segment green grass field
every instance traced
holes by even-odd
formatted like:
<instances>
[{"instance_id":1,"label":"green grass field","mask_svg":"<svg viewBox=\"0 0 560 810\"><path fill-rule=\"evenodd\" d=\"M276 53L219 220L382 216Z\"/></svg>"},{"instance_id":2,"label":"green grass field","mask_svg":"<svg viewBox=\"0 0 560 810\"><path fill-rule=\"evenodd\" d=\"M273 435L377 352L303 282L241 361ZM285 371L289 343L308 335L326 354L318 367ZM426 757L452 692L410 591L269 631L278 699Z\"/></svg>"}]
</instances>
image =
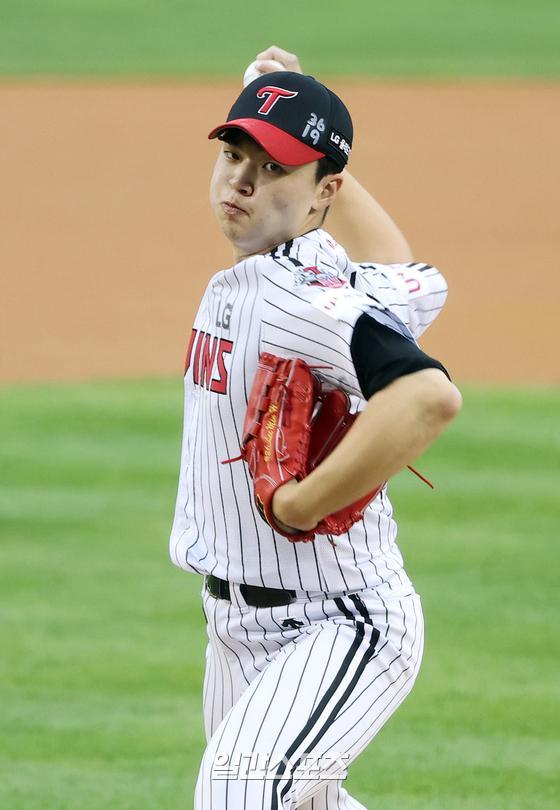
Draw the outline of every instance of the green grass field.
<instances>
[{"instance_id":1,"label":"green grass field","mask_svg":"<svg viewBox=\"0 0 560 810\"><path fill-rule=\"evenodd\" d=\"M560 76L560 4L555 0L394 0L390 3L373 0L284 0L283 4L215 0L12 0L3 0L0 9L0 75L190 75L201 76L238 75L241 63L273 42L301 54L307 70L322 74L432 76Z\"/></svg>"},{"instance_id":2,"label":"green grass field","mask_svg":"<svg viewBox=\"0 0 560 810\"><path fill-rule=\"evenodd\" d=\"M173 568L167 558L167 540L175 494L181 424L181 381L149 381L8 387L0 391L1 450L0 689L0 807L10 810L175 810L192 807L192 793L203 742L200 695L205 631L198 598L199 580ZM438 484L433 494L408 474L395 479L393 493L408 569L422 595L428 624L424 670L410 698L352 769L348 787L372 810L547 810L559 807L560 700L557 590L560 390L469 390L462 416L418 465Z\"/></svg>"},{"instance_id":3,"label":"green grass field","mask_svg":"<svg viewBox=\"0 0 560 810\"><path fill-rule=\"evenodd\" d=\"M0 389L0 532L0 809L15 810L181 810L190 807L203 742L201 692L205 631L199 601L200 581L168 563L167 546L176 488L182 413L180 379L12 387ZM391 488L408 570L423 598L428 629L422 674L410 698L352 769L348 787L370 810L558 810L560 791L560 654L558 592L560 509L560 389L520 390L470 388L461 417L418 465L438 486L433 494L409 474L398 475ZM366 0L285 0L283 4L190 0L2 0L0 7L0 76L4 82L17 77L189 77L206 80L235 74L256 51L274 42L300 54L308 71L320 75L435 77L560 77L560 5L557 0L394 0L390 4Z\"/></svg>"}]
</instances>

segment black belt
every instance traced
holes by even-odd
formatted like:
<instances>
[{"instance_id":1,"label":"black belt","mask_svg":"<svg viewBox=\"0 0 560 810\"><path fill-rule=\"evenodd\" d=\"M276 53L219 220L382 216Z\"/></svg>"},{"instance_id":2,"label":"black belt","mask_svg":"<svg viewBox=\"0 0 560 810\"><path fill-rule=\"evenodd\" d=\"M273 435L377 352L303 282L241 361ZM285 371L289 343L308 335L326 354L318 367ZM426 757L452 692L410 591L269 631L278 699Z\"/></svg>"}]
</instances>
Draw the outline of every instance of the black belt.
<instances>
[{"instance_id":1,"label":"black belt","mask_svg":"<svg viewBox=\"0 0 560 810\"><path fill-rule=\"evenodd\" d=\"M296 593L292 590L275 589L242 584L240 590L244 600L248 605L256 607L272 607L290 604L295 599ZM211 595L216 598L231 601L230 594L230 583L212 575L206 576L206 588Z\"/></svg>"}]
</instances>

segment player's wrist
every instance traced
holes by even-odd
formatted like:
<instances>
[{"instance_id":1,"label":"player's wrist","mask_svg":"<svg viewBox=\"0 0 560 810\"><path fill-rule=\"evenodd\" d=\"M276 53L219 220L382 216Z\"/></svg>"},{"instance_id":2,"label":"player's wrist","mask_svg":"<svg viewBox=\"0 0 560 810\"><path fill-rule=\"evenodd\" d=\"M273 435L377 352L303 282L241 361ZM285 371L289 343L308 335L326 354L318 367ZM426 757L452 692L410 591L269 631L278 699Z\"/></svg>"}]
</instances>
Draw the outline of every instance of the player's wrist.
<instances>
[{"instance_id":1,"label":"player's wrist","mask_svg":"<svg viewBox=\"0 0 560 810\"><path fill-rule=\"evenodd\" d=\"M276 489L272 501L272 510L275 519L284 530L306 531L314 528L320 520L311 511L305 499L301 497L301 483L293 480Z\"/></svg>"}]
</instances>

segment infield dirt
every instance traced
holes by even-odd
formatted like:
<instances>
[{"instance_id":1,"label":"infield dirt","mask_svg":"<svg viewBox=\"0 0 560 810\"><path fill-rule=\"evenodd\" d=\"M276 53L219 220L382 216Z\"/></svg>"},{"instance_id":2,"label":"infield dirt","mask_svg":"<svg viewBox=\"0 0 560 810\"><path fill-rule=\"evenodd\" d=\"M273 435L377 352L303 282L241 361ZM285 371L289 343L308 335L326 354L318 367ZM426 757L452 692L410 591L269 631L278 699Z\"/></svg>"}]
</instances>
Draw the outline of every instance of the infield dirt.
<instances>
[{"instance_id":1,"label":"infield dirt","mask_svg":"<svg viewBox=\"0 0 560 810\"><path fill-rule=\"evenodd\" d=\"M213 272L230 264L230 248L216 227L207 203L207 186L217 146L205 139L209 129L222 120L239 88L234 81L218 85L183 83L20 83L0 84L0 215L1 219L0 262L2 273L1 381L51 380L181 373L186 343L200 295ZM560 83L380 83L334 80L329 84L346 99L355 119L356 143L350 167L401 225L418 259L438 265L451 285L447 307L423 341L423 347L443 361L458 381L559 383L560 371L556 350L560 273L558 266L560 191Z\"/></svg>"}]
</instances>

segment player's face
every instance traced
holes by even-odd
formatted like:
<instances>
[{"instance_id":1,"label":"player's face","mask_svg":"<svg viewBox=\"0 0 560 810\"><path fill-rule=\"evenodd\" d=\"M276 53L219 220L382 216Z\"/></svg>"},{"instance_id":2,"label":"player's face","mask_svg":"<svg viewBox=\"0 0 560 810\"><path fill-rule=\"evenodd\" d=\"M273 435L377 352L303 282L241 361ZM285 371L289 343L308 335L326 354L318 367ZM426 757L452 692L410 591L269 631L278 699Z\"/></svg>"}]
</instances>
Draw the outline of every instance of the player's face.
<instances>
[{"instance_id":1,"label":"player's face","mask_svg":"<svg viewBox=\"0 0 560 810\"><path fill-rule=\"evenodd\" d=\"M316 182L316 163L294 166L280 165L251 139L243 136L235 136L235 143L220 141L220 149L210 184L210 202L222 230L233 246L236 259L258 253L263 253L277 245L318 226L321 220L323 210L326 206L322 200L321 185Z\"/></svg>"}]
</instances>

